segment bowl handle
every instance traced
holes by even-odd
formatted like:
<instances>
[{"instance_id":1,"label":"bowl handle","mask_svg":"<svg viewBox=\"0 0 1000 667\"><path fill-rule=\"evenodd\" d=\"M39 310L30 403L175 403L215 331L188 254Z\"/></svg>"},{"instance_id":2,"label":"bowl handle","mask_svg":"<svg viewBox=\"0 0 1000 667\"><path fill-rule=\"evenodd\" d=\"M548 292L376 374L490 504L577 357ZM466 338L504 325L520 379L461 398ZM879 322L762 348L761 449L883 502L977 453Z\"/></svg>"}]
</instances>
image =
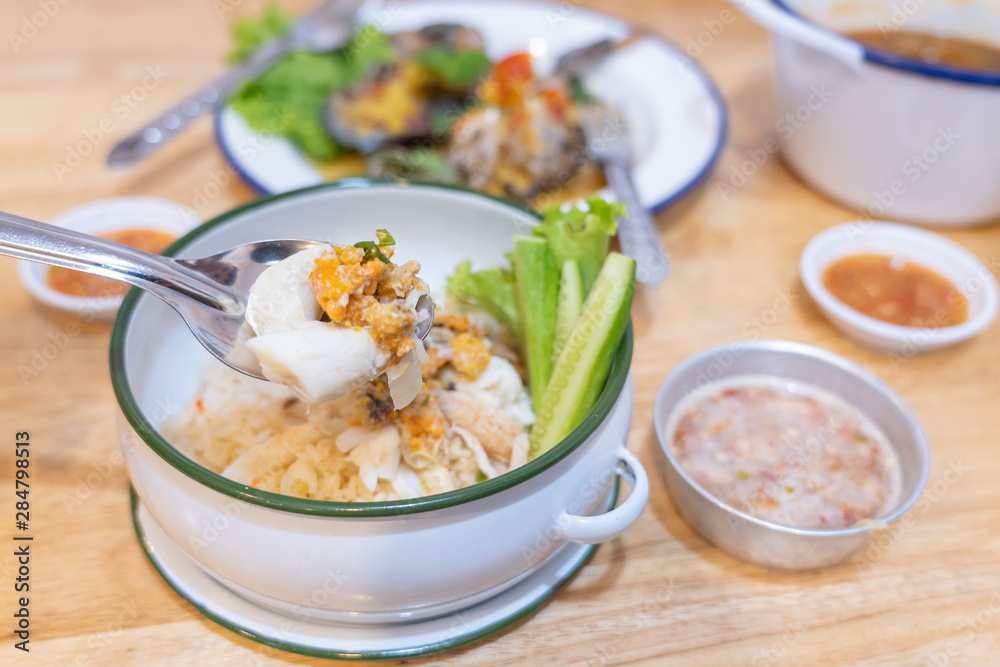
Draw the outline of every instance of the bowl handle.
<instances>
[{"instance_id":1,"label":"bowl handle","mask_svg":"<svg viewBox=\"0 0 1000 667\"><path fill-rule=\"evenodd\" d=\"M560 538L568 541L591 544L607 541L619 535L637 519L644 509L649 497L649 483L646 471L637 458L623 446L618 450L618 463L615 470L616 475L626 480L632 489L628 498L618 506L605 513L594 516L581 516L563 512L556 521Z\"/></svg>"},{"instance_id":2,"label":"bowl handle","mask_svg":"<svg viewBox=\"0 0 1000 667\"><path fill-rule=\"evenodd\" d=\"M776 5L774 0L729 0L754 21L771 32L778 34L805 45L830 56L843 63L856 73L861 73L865 55L864 49L860 44L833 31L816 25L804 18L795 15Z\"/></svg>"}]
</instances>

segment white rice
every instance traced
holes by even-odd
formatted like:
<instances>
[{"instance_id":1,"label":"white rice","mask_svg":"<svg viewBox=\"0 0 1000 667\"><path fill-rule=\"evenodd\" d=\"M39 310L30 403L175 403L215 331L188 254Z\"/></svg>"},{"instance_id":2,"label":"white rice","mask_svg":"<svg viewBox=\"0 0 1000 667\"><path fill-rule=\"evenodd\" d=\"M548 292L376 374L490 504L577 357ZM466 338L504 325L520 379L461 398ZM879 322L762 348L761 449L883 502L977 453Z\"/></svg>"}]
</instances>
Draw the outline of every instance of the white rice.
<instances>
[{"instance_id":1,"label":"white rice","mask_svg":"<svg viewBox=\"0 0 1000 667\"><path fill-rule=\"evenodd\" d=\"M389 500L438 493L474 484L485 476L497 475L495 468L484 473L476 452L452 428L437 462L415 471L400 457L399 433L394 421L380 427L350 426L354 398L350 396L308 408L283 386L250 378L214 360L200 372L198 394L161 426L161 432L176 447L206 468L258 489L311 499L348 502ZM369 429L361 438L350 434L358 429Z\"/></svg>"}]
</instances>

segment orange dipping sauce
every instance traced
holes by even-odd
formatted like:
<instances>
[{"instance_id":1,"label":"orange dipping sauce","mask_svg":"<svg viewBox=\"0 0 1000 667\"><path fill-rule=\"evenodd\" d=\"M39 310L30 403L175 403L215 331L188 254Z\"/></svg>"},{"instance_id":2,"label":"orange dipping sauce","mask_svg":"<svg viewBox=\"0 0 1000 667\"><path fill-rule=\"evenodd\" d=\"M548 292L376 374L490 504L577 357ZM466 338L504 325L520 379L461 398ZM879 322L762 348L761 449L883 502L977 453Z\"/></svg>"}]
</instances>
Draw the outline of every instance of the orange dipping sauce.
<instances>
[{"instance_id":1,"label":"orange dipping sauce","mask_svg":"<svg viewBox=\"0 0 1000 667\"><path fill-rule=\"evenodd\" d=\"M833 295L850 307L868 316L897 325L922 328L941 328L960 324L968 319L968 300L954 284L936 272L924 266L887 255L862 253L841 258L827 266L822 275L822 282Z\"/></svg>"},{"instance_id":2,"label":"orange dipping sauce","mask_svg":"<svg viewBox=\"0 0 1000 667\"><path fill-rule=\"evenodd\" d=\"M106 297L124 295L131 286L126 283L99 276L60 267L50 267L46 276L47 285L52 289L69 295L83 297ZM97 236L150 253L159 254L177 238L172 235L158 230L135 228L110 232Z\"/></svg>"}]
</instances>

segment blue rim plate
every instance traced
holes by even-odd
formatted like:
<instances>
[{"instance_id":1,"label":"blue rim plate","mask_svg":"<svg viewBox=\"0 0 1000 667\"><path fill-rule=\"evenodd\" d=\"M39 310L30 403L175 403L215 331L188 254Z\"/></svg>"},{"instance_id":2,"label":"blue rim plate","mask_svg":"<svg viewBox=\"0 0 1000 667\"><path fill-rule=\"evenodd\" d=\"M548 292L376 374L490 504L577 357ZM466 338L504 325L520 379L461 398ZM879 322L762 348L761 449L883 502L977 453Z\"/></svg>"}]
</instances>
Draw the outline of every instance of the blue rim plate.
<instances>
[{"instance_id":1,"label":"blue rim plate","mask_svg":"<svg viewBox=\"0 0 1000 667\"><path fill-rule=\"evenodd\" d=\"M864 59L868 62L891 68L939 79L991 86L1000 85L1000 74L940 64L932 64L909 58L884 50L874 49L859 43L863 50ZM849 40L848 36L810 18L797 11L788 4L786 0L772 0L776 6L795 17L819 28Z\"/></svg>"},{"instance_id":2,"label":"blue rim plate","mask_svg":"<svg viewBox=\"0 0 1000 667\"><path fill-rule=\"evenodd\" d=\"M643 37L616 51L585 80L588 88L601 98L620 105L630 127L634 152L633 175L641 201L652 212L672 205L696 188L710 173L723 147L727 130L726 106L712 79L688 56L665 38L642 31ZM560 54L604 38L623 39L636 32L628 22L566 3L556 4L492 0L473 3L461 0L431 0L391 5L375 24L386 33L412 29L439 22L460 22L482 31L490 57L495 59L531 47L539 69L546 71ZM216 113L214 122L217 144L237 174L259 194L275 194L320 183L325 179L287 139L255 133L232 108L225 106Z\"/></svg>"}]
</instances>

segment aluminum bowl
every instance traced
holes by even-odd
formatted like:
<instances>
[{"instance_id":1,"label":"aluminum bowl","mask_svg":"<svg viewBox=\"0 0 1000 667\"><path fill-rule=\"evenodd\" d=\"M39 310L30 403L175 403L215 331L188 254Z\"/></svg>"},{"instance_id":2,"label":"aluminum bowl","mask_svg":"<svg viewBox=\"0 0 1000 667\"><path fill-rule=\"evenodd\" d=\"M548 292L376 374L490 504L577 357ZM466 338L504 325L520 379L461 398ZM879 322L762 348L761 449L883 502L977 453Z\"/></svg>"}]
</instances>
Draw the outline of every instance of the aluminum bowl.
<instances>
[{"instance_id":1,"label":"aluminum bowl","mask_svg":"<svg viewBox=\"0 0 1000 667\"><path fill-rule=\"evenodd\" d=\"M825 350L795 342L766 341L740 341L709 348L688 358L671 372L660 387L654 404L654 422L663 455L657 458L670 498L681 517L706 539L734 556L763 566L786 569L809 569L825 567L844 560L866 544L871 532L900 518L920 498L929 476L930 454L926 438L914 413L891 388L872 374L851 361ZM717 499L695 482L679 465L671 450L670 441L673 434L666 431L672 413L685 397L709 383L723 378L748 374L763 374L802 382L829 392L862 410L883 432L898 455L903 480L897 504L871 524L841 529L803 529L787 527L753 517Z\"/></svg>"}]
</instances>

